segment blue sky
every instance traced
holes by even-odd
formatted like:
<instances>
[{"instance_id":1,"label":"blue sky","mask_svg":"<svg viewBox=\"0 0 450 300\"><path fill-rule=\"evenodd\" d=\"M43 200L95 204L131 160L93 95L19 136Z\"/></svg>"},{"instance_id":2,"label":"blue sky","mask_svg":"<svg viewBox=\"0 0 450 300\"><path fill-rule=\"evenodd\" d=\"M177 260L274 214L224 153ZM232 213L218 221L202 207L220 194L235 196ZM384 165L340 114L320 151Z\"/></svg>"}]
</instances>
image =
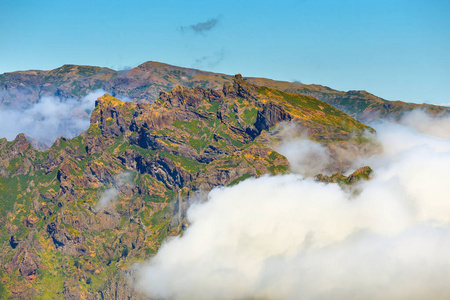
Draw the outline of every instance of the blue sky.
<instances>
[{"instance_id":1,"label":"blue sky","mask_svg":"<svg viewBox=\"0 0 450 300\"><path fill-rule=\"evenodd\" d=\"M386 99L433 103L450 103L450 1L382 0L345 0L215 1L162 0L158 1L131 0L127 1L103 0L92 1L0 0L0 73L27 69L52 69L65 64L80 64L104 66L119 69L134 67L148 60L230 74L241 73L245 76L258 76L282 80L321 84L340 90L366 90Z\"/></svg>"}]
</instances>

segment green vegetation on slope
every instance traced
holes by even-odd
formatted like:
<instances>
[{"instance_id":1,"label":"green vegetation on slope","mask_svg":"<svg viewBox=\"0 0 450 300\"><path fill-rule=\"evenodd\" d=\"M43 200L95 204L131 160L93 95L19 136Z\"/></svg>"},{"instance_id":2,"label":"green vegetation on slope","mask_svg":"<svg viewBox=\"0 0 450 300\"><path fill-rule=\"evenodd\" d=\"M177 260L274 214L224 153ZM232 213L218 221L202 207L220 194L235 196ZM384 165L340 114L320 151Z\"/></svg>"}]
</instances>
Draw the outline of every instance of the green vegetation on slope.
<instances>
[{"instance_id":1,"label":"green vegetation on slope","mask_svg":"<svg viewBox=\"0 0 450 300\"><path fill-rule=\"evenodd\" d=\"M99 98L92 114L90 128L75 139L60 138L48 151L41 152L34 150L22 134L10 142L0 139L0 186L2 205L0 209L0 249L2 257L0 277L0 293L28 298L46 299L75 298L91 298L100 295L116 295L120 298L130 297L123 271L154 254L168 235L180 234L186 225L184 200L197 190L207 191L218 185L234 185L246 179L267 174L283 174L289 172L289 165L285 157L275 151L265 137L277 133L273 129L280 124L290 122L301 124L309 133L311 137L324 144L342 142L359 144L367 127L329 105L314 98L285 93L272 89L253 86L237 76L233 85L226 85L222 91L177 87L169 93L161 93L161 99L152 104L123 102L109 95ZM89 74L90 70L81 70Z\"/></svg>"}]
</instances>

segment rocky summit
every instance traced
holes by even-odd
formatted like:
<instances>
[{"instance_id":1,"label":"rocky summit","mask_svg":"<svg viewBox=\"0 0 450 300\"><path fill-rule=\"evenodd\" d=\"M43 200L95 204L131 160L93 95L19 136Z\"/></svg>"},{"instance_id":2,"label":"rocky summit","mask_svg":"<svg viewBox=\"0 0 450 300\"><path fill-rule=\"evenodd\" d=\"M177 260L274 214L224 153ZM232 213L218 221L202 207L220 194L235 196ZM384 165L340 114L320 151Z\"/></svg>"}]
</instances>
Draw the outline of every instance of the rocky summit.
<instances>
[{"instance_id":1,"label":"rocky summit","mask_svg":"<svg viewBox=\"0 0 450 300\"><path fill-rule=\"evenodd\" d=\"M347 162L338 154L347 149L363 154L374 150L374 146L364 135L372 129L326 103L310 96L282 92L273 88L254 85L237 74L231 82L226 81L220 89L176 86L169 92L164 90L153 103L123 102L108 94L97 99L89 129L73 139L59 138L51 148L45 151L35 150L22 133L13 141L0 140L0 188L1 194L0 221L0 292L1 298L84 299L144 299L128 280L134 276L133 265L154 255L167 236L181 234L187 225L186 210L193 196L207 192L215 187L234 185L247 178L288 173L290 169L288 160L276 151L275 147L287 124L297 124L293 128L329 149L336 162L329 171L340 171ZM101 69L103 76L109 76L110 71ZM367 168L352 177L368 173ZM320 175L323 181L333 181L324 175ZM344 178L350 183L354 179Z\"/></svg>"}]
</instances>

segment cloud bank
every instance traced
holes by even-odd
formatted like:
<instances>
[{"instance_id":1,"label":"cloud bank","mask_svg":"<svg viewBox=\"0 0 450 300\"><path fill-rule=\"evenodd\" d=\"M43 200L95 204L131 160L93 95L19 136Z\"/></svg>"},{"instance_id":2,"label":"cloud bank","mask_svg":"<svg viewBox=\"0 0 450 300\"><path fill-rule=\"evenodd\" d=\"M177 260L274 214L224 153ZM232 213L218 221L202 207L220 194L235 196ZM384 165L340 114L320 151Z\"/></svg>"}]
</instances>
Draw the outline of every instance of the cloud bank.
<instances>
[{"instance_id":1,"label":"cloud bank","mask_svg":"<svg viewBox=\"0 0 450 300\"><path fill-rule=\"evenodd\" d=\"M97 98L103 95L106 92L102 90L95 90L80 100L74 99L66 99L62 102L59 98L53 97L43 97L38 102L23 110L5 108L0 109L0 137L5 137L9 140L13 140L19 133L24 133L49 146L53 144L57 137L63 136L70 138L74 137L88 128L90 123L89 116L93 109Z\"/></svg>"},{"instance_id":2,"label":"cloud bank","mask_svg":"<svg viewBox=\"0 0 450 300\"><path fill-rule=\"evenodd\" d=\"M414 128L420 132L427 134L431 134L441 138L450 138L450 117L447 115L432 116L423 112L422 110L413 110L413 111L406 113L400 121L403 124Z\"/></svg>"},{"instance_id":3,"label":"cloud bank","mask_svg":"<svg viewBox=\"0 0 450 300\"><path fill-rule=\"evenodd\" d=\"M374 178L359 185L360 194L355 195L342 190L338 185L320 183L296 174L247 180L233 187L217 188L211 191L206 202L192 205L188 212L189 226L182 236L169 239L160 249L157 255L141 268L138 286L151 297L167 299L243 299L247 298L282 299L449 299L450 287L447 282L450 274L450 203L447 186L450 161L450 139L441 137L440 128L411 126L404 124L417 124L407 118L429 118L419 114L406 116L400 124L382 123L377 125L378 138L384 149L382 154L359 162L369 163L374 170Z\"/></svg>"}]
</instances>

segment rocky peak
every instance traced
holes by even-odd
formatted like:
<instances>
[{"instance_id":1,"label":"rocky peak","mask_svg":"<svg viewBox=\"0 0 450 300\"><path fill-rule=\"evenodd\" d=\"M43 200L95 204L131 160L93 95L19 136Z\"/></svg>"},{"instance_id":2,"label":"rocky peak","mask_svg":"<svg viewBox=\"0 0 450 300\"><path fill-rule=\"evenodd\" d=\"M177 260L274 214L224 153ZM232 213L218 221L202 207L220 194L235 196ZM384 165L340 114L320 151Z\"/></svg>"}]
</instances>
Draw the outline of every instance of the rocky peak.
<instances>
[{"instance_id":1,"label":"rocky peak","mask_svg":"<svg viewBox=\"0 0 450 300\"><path fill-rule=\"evenodd\" d=\"M26 137L23 133L21 133L17 135L13 142L14 142L13 148L16 149L17 149L20 151L26 150L30 145Z\"/></svg>"},{"instance_id":2,"label":"rocky peak","mask_svg":"<svg viewBox=\"0 0 450 300\"><path fill-rule=\"evenodd\" d=\"M237 82L243 82L244 80L242 75L238 73L238 75L237 73L234 77L234 81Z\"/></svg>"},{"instance_id":3,"label":"rocky peak","mask_svg":"<svg viewBox=\"0 0 450 300\"><path fill-rule=\"evenodd\" d=\"M0 143L0 149L2 158L6 158L10 160L19 155L19 156L23 156L26 151L29 150L34 150L24 134L20 133L21 134L18 134L14 140L10 142L6 142Z\"/></svg>"},{"instance_id":4,"label":"rocky peak","mask_svg":"<svg viewBox=\"0 0 450 300\"><path fill-rule=\"evenodd\" d=\"M257 94L258 94L256 90L257 86L248 82L243 78L241 74L236 74L233 81L233 87L236 92L237 97L247 98L251 98L253 100L257 100Z\"/></svg>"},{"instance_id":5,"label":"rocky peak","mask_svg":"<svg viewBox=\"0 0 450 300\"><path fill-rule=\"evenodd\" d=\"M354 171L353 173L348 176L343 175L342 172L338 172L330 176L319 174L314 177L315 180L327 183L337 183L343 186L353 184L361 180L366 180L370 179L371 176L373 171L369 166L363 166Z\"/></svg>"},{"instance_id":6,"label":"rocky peak","mask_svg":"<svg viewBox=\"0 0 450 300\"><path fill-rule=\"evenodd\" d=\"M19 152L24 151L30 147L31 145L24 134L23 133L19 133L13 141L9 142L4 138L0 139L0 150L2 150L8 148L11 155L17 155Z\"/></svg>"},{"instance_id":7,"label":"rocky peak","mask_svg":"<svg viewBox=\"0 0 450 300\"><path fill-rule=\"evenodd\" d=\"M141 64L137 67L136 68L147 71L159 68L168 67L172 67L173 69L173 66L164 63L153 61L148 61L146 62Z\"/></svg>"},{"instance_id":8,"label":"rocky peak","mask_svg":"<svg viewBox=\"0 0 450 300\"><path fill-rule=\"evenodd\" d=\"M201 104L202 100L205 96L205 90L201 88L196 88L192 89L184 87L177 85L165 98L172 107L181 107L185 109L189 107L196 107Z\"/></svg>"},{"instance_id":9,"label":"rocky peak","mask_svg":"<svg viewBox=\"0 0 450 300\"><path fill-rule=\"evenodd\" d=\"M6 139L0 139L0 176L8 177L12 174L19 175L27 174L31 170L33 169L30 159L34 159L36 155L36 151L31 145L24 134L20 133L12 142L7 142Z\"/></svg>"},{"instance_id":10,"label":"rocky peak","mask_svg":"<svg viewBox=\"0 0 450 300\"><path fill-rule=\"evenodd\" d=\"M123 102L107 93L102 96L98 98L95 102L95 107L100 106L106 105L119 106L123 104Z\"/></svg>"}]
</instances>

